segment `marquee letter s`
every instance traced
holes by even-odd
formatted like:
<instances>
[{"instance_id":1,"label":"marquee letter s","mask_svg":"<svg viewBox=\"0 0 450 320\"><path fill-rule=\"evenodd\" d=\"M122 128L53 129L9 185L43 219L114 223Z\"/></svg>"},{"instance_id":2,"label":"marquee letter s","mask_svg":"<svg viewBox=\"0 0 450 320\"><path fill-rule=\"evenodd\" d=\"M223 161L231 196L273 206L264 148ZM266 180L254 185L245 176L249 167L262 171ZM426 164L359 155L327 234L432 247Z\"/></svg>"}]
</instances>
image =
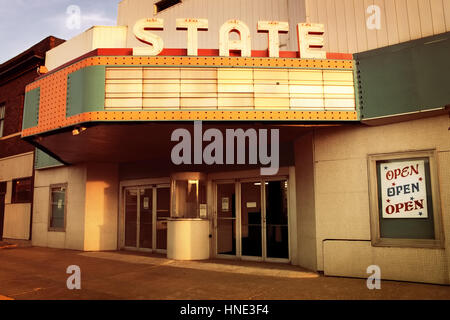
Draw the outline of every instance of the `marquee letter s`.
<instances>
[{"instance_id":1,"label":"marquee letter s","mask_svg":"<svg viewBox=\"0 0 450 320\"><path fill-rule=\"evenodd\" d=\"M158 55L162 51L164 47L164 43L162 38L152 33L148 32L148 30L163 30L164 26L164 19L152 19L142 19L137 21L133 29L134 34L136 38L140 41L151 46L149 47L141 47L133 48L133 55L141 56L146 55L154 56Z\"/></svg>"}]
</instances>

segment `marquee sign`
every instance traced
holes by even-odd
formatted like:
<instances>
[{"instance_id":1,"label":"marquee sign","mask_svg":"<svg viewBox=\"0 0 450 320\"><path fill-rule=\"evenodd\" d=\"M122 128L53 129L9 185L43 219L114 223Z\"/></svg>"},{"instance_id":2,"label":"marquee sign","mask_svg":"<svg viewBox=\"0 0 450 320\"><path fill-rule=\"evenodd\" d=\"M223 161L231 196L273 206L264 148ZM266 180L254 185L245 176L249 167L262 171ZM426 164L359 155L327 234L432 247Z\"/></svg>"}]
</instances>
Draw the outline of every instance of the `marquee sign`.
<instances>
[{"instance_id":1,"label":"marquee sign","mask_svg":"<svg viewBox=\"0 0 450 320\"><path fill-rule=\"evenodd\" d=\"M351 54L329 53L321 50L324 45L324 26L320 24L298 23L297 30L299 51L280 51L279 34L289 32L289 23L280 21L258 21L257 32L267 33L268 51L253 51L250 28L241 20L228 20L219 29L219 49L198 49L198 36L209 28L208 19L176 19L177 29L187 33L187 49L164 48L164 40L152 30L164 30L164 19L151 18L138 20L132 29L134 36L145 46L134 48L106 48L94 50L57 67L27 86L22 136L27 137L88 122L146 121L195 121L358 121L357 100L355 96L354 62ZM79 44L70 40L65 43L64 50L78 50ZM240 37L234 38L231 33L237 33Z\"/></svg>"},{"instance_id":2,"label":"marquee sign","mask_svg":"<svg viewBox=\"0 0 450 320\"><path fill-rule=\"evenodd\" d=\"M425 165L424 160L413 160L388 163L382 163L380 169L382 209L382 218L428 218L426 182L425 179Z\"/></svg>"},{"instance_id":3,"label":"marquee sign","mask_svg":"<svg viewBox=\"0 0 450 320\"><path fill-rule=\"evenodd\" d=\"M239 20L229 20L221 26L219 33L219 42L220 56L230 56L230 51L238 51L242 57L251 57L251 36L249 27L243 22ZM156 18L150 18L137 21L133 29L134 34L137 39L149 46L133 48L133 54L139 56L155 56L161 53L164 48L164 43L162 38L155 34L150 32L152 30L164 30L164 20ZM320 24L300 23L297 26L298 45L301 58L322 59L326 59L326 52L320 50L324 45L324 25ZM208 31L208 19L190 19L177 19L176 24L178 30L187 30L187 40L188 56L194 56L198 55L198 31ZM287 33L289 30L289 23L277 21L258 21L258 32L264 33L268 33L268 41L269 57L276 58L280 56L279 47L279 33ZM233 31L239 34L239 40L231 40L230 35Z\"/></svg>"}]
</instances>

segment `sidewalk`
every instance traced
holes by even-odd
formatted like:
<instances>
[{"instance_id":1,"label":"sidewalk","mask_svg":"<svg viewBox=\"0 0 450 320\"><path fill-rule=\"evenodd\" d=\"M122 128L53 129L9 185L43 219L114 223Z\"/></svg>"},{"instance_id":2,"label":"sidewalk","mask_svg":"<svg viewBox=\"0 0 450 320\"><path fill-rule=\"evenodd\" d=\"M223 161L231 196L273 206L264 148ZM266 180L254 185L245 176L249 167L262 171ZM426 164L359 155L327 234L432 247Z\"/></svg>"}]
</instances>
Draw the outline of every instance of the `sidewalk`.
<instances>
[{"instance_id":1,"label":"sidewalk","mask_svg":"<svg viewBox=\"0 0 450 320\"><path fill-rule=\"evenodd\" d=\"M160 255L124 252L82 252L42 248L17 248L9 250L0 250L0 295L19 300L24 299L91 299L95 300L102 299L199 300L252 300L355 299L450 299L450 286L445 286L389 281L382 281L382 290L368 290L365 279L326 277L290 265L220 260L185 262L169 260ZM76 265L81 268L81 290L68 290L66 286L67 279L70 275L66 273L67 266Z\"/></svg>"}]
</instances>

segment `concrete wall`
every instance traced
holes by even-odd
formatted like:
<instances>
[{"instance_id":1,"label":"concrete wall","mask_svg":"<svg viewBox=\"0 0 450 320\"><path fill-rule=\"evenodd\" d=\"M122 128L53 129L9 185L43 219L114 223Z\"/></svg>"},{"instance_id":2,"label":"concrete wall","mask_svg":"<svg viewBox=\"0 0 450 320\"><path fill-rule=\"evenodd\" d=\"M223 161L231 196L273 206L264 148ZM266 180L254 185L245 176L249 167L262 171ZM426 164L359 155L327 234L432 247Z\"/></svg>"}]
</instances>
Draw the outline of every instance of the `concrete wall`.
<instances>
[{"instance_id":1,"label":"concrete wall","mask_svg":"<svg viewBox=\"0 0 450 320\"><path fill-rule=\"evenodd\" d=\"M86 164L74 166L54 168L36 171L33 226L33 246L60 248L88 251L117 250L118 195L119 183L117 165L101 164ZM67 205L66 228L65 232L49 231L50 193L50 185L67 183Z\"/></svg>"},{"instance_id":2,"label":"concrete wall","mask_svg":"<svg viewBox=\"0 0 450 320\"><path fill-rule=\"evenodd\" d=\"M35 175L34 204L33 213L33 231L32 245L37 246L66 249L80 250L84 250L84 232L85 210L85 200L86 170L85 166L73 166L42 170L36 170ZM49 231L50 195L50 186L57 184L64 184L67 183L67 205L66 228L65 232L61 232Z\"/></svg>"},{"instance_id":3,"label":"concrete wall","mask_svg":"<svg viewBox=\"0 0 450 320\"><path fill-rule=\"evenodd\" d=\"M296 187L296 195L297 228L298 232L297 236L298 246L298 264L301 266L311 270L317 270L316 230L315 199L314 195L315 191L314 166L314 132L311 131L298 139L295 143L295 165Z\"/></svg>"},{"instance_id":4,"label":"concrete wall","mask_svg":"<svg viewBox=\"0 0 450 320\"><path fill-rule=\"evenodd\" d=\"M86 195L85 205L84 236L84 251L113 250L118 250L118 218L119 190L118 165L98 163L100 164L87 164Z\"/></svg>"},{"instance_id":5,"label":"concrete wall","mask_svg":"<svg viewBox=\"0 0 450 320\"><path fill-rule=\"evenodd\" d=\"M450 123L448 114L435 117L381 126L375 127L367 127L360 125L354 127L332 128L320 130L316 129L314 143L315 179L315 197L317 264L319 270L324 270L326 275L365 277L367 266L373 264L380 265L383 279L390 279L437 283L450 283L449 262L450 256L450 134L448 130ZM368 182L367 154L399 152L425 149L436 149L439 174L441 206L446 249L427 249L405 248L371 247Z\"/></svg>"},{"instance_id":6,"label":"concrete wall","mask_svg":"<svg viewBox=\"0 0 450 320\"><path fill-rule=\"evenodd\" d=\"M7 182L7 191L5 197L5 211L3 233L3 238L7 239L24 240L28 240L30 231L31 203L19 204L15 204L11 203L12 189L12 180L22 178L27 178L32 176L33 172L33 152L30 153L22 154L6 158L0 159L0 181Z\"/></svg>"},{"instance_id":7,"label":"concrete wall","mask_svg":"<svg viewBox=\"0 0 450 320\"><path fill-rule=\"evenodd\" d=\"M433 35L450 31L450 2L446 0L319 0L306 0L306 7L307 21L313 23L320 23L325 25L325 49L329 52L356 53ZM372 5L380 7L380 29L368 29L366 23L371 14L367 13L367 8Z\"/></svg>"}]
</instances>

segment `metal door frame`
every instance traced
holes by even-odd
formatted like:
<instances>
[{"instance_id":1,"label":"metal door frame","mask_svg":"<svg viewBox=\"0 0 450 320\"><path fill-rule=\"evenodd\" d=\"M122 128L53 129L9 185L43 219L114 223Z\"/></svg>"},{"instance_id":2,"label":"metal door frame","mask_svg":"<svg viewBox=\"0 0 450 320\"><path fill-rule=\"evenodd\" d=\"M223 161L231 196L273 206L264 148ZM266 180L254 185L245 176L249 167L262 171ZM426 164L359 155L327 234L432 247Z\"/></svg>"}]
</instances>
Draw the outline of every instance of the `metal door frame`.
<instances>
[{"instance_id":1,"label":"metal door frame","mask_svg":"<svg viewBox=\"0 0 450 320\"><path fill-rule=\"evenodd\" d=\"M161 249L157 249L157 190L160 189L166 188L170 190L170 184L160 184L154 185L150 184L148 185L128 186L123 188L123 220L126 225L126 192L129 190L137 190L137 202L136 241L136 247L129 247L124 244L123 249L133 251L165 253L168 251L167 250ZM152 248L140 248L140 221L141 205L140 207L141 199L141 190L152 189ZM124 225L124 232L126 232L126 229ZM124 238L125 240L125 233Z\"/></svg>"},{"instance_id":2,"label":"metal door frame","mask_svg":"<svg viewBox=\"0 0 450 320\"><path fill-rule=\"evenodd\" d=\"M290 207L289 176L281 175L280 176L248 178L243 179L221 180L214 181L214 202L213 206L214 210L213 220L214 218L215 252L215 256L219 258L230 259L236 259L248 261L260 261L269 262L288 263L291 261L290 238L291 234L290 217ZM288 258L273 258L267 257L267 231L266 192L265 183L272 181L286 181L288 184L287 200L288 235ZM242 253L242 199L242 183L261 183L260 187L261 215L261 227L262 253L261 257L243 256ZM236 237L236 255L218 254L218 214L217 210L218 200L218 185L223 184L232 184L235 183L236 204L235 202L236 212L236 225L235 229Z\"/></svg>"}]
</instances>

